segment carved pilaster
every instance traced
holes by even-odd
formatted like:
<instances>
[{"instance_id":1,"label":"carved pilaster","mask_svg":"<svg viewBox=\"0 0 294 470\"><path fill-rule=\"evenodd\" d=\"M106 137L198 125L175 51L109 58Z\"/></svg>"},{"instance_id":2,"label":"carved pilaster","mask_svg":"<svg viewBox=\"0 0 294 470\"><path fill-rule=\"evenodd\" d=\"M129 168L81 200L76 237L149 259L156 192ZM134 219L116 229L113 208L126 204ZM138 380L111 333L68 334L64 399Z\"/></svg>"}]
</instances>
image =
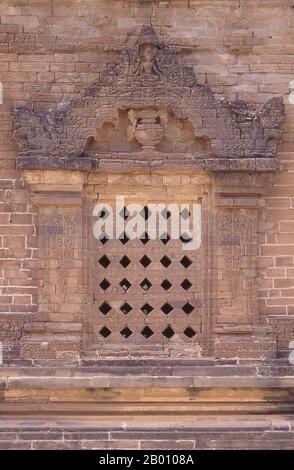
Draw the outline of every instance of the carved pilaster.
<instances>
[{"instance_id":1,"label":"carved pilaster","mask_svg":"<svg viewBox=\"0 0 294 470\"><path fill-rule=\"evenodd\" d=\"M260 175L255 177L248 173L238 174L223 174L215 175L216 191L215 201L216 223L216 259L215 264L217 271L217 314L215 318L216 354L223 356L269 357L275 354L275 343L268 329L260 323L257 302L258 252L257 226L261 208L264 204L263 194L271 184L271 176Z\"/></svg>"},{"instance_id":2,"label":"carved pilaster","mask_svg":"<svg viewBox=\"0 0 294 470\"><path fill-rule=\"evenodd\" d=\"M82 327L80 308L80 302L83 296L82 287L82 214L81 210L82 198L79 192L73 191L74 187L70 185L63 185L63 192L44 172L36 183L36 174L31 180L32 196L31 201L38 209L38 221L36 229L39 240L39 246L40 268L38 272L39 287L38 292L38 321L27 324L25 328L27 333L21 340L21 357L29 357L37 359L75 358L79 356ZM31 175L27 173L27 178L29 181ZM41 313L43 321L39 321ZM49 179L50 183L43 183Z\"/></svg>"}]
</instances>

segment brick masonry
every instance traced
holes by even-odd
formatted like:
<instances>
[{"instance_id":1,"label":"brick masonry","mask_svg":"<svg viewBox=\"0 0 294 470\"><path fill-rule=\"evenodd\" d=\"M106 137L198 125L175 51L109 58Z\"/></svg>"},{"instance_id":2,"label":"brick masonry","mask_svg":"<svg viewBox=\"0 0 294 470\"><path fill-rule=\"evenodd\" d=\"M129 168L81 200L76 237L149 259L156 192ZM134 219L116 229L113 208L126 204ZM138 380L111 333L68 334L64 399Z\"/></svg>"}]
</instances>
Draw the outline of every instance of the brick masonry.
<instances>
[{"instance_id":1,"label":"brick masonry","mask_svg":"<svg viewBox=\"0 0 294 470\"><path fill-rule=\"evenodd\" d=\"M167 418L159 414L156 419L156 424L146 417L138 416L131 420L125 419L124 427L113 418L106 428L104 420L109 418L102 415L100 419L90 420L84 417L70 422L65 419L61 422L43 419L36 419L29 427L24 427L22 422L13 419L9 423L1 425L0 434L0 449L23 450L90 450L118 449L131 450L159 449L178 450L215 450L219 449L236 450L264 449L264 441L268 442L268 449L275 450L291 450L293 446L293 421L283 417L276 417L270 414L266 419L256 415L246 418L236 414L235 421L225 417L220 419L216 416L205 417L197 416L197 425L192 419L186 418L178 419L173 417Z\"/></svg>"},{"instance_id":2,"label":"brick masonry","mask_svg":"<svg viewBox=\"0 0 294 470\"><path fill-rule=\"evenodd\" d=\"M57 104L72 99L101 75L106 66L118 59L120 49L138 36L141 26L151 23L163 40L176 49L183 65L192 66L199 84L208 85L217 100L246 100L252 113L272 97L282 96L285 107L282 140L278 143L279 172L265 182L261 178L253 183L256 192L247 203L258 211L258 220L249 217L253 235L244 248L247 255L243 273L253 272L253 281L245 277L235 304L230 308L228 300L231 291L221 274L218 280L218 298L216 356L260 357L287 356L289 342L294 339L294 250L293 133L294 105L289 102L290 82L294 80L294 5L292 0L271 0L264 2L253 0L175 0L165 1L113 0L109 1L81 0L2 0L0 7L0 80L3 86L3 103L0 107L0 341L4 341L5 353L10 359L19 358L21 339L28 334L35 334L33 342L23 345L23 355L36 357L36 344L49 342L44 358L57 357L76 359L80 349L79 336L84 325L85 311L78 311L78 298L85 294L79 271L82 256L79 250L82 233L75 242L76 262L67 268L71 286L66 293L67 300L61 299L60 277L55 274L58 256L52 254L49 265L44 266L44 246L40 229L40 215L45 218L47 207L64 205L64 199L54 199L52 193L61 193L67 185L69 198L80 193L83 184L88 195L105 194L111 198L109 187L125 185L128 192L139 191L143 175L125 176L120 180L110 173L82 175L78 172L61 172L16 170L17 145L12 136L14 128L12 110L15 102L32 102L36 112L46 112ZM199 196L211 183L207 175L200 181L198 176L182 175L182 178L144 174L144 191L159 195L163 185L168 198L185 187L186 193L196 184ZM121 114L121 124L110 140L104 139L111 151L136 149L135 143L121 145L126 118ZM225 215L232 205L239 208L240 200L223 193L219 204ZM191 128L183 125L182 131L187 143L192 145ZM180 437L181 443L171 445L196 446L197 440ZM130 437L130 445L144 447L144 442ZM79 208L80 200L66 199L72 208ZM227 445L217 439L215 446L234 446L231 436ZM46 446L51 448L49 443L30 444L33 438L23 446ZM220 255L218 269L225 271L224 258ZM257 298L251 296L252 283L258 287ZM93 446L86 439L72 446ZM184 152L181 135L175 147ZM44 285L44 271L51 273L49 282ZM274 445L281 448L287 440L285 436ZM7 446L15 446L13 430ZM171 124L173 133L178 125L175 119ZM241 179L244 186L248 185L245 175ZM47 203L39 196L40 190L47 199ZM123 445L120 438L112 447ZM226 186L224 180L213 187ZM204 149L202 140L196 149ZM92 151L105 151L103 146ZM248 346L247 333L252 336ZM243 192L238 180L238 192ZM37 359L42 357L38 348ZM269 430L267 436L276 435ZM253 332L248 330L255 323Z\"/></svg>"}]
</instances>

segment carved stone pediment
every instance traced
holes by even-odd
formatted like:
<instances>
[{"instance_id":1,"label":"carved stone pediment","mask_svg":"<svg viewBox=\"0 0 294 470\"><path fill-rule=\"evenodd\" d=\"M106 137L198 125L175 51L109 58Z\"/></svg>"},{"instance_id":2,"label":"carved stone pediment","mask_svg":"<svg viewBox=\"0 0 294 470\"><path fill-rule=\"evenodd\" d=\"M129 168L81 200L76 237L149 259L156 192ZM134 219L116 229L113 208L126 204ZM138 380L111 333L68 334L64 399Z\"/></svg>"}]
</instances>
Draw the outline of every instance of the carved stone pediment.
<instances>
[{"instance_id":1,"label":"carved stone pediment","mask_svg":"<svg viewBox=\"0 0 294 470\"><path fill-rule=\"evenodd\" d=\"M18 144L18 153L17 164L18 168L36 169L49 168L89 170L99 167L101 161L107 160L124 162L131 160L155 163L162 160L188 163L203 169L238 170L242 169L257 170L273 170L278 166L275 157L277 141L281 138L279 128L284 116L283 102L281 97L275 97L266 102L258 111L250 111L244 101L238 100L233 102L216 100L208 87L198 83L192 68L181 64L174 49L160 41L152 27L143 27L136 43L121 51L118 61L107 66L94 83L84 89L79 95L68 102L59 104L48 112L36 111L33 103L15 103L13 114L15 122L14 137ZM121 111L133 116L133 136L143 148L135 148L124 152L118 151L89 151L89 142L97 138L97 133L107 122L117 127ZM169 126L168 118L163 125L160 118L156 121L156 113L160 116L173 116L181 122L188 123L192 128L195 140L210 142L200 151L195 151L194 147L183 152L177 150L163 151L157 146ZM154 113L154 122L140 122L140 112L146 115ZM145 142L148 128L150 144L143 145L139 138L145 125ZM135 125L134 116L139 116ZM130 138L126 131L126 141Z\"/></svg>"}]
</instances>

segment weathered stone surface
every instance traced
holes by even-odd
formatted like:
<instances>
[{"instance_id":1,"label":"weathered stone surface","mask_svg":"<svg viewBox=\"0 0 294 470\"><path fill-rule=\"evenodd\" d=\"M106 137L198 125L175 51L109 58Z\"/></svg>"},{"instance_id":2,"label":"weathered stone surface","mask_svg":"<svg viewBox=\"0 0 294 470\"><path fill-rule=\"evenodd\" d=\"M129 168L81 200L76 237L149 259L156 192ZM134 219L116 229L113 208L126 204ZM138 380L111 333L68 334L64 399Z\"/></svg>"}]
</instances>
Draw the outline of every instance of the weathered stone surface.
<instances>
[{"instance_id":1,"label":"weathered stone surface","mask_svg":"<svg viewBox=\"0 0 294 470\"><path fill-rule=\"evenodd\" d=\"M287 0L256 1L220 0L161 1L115 0L18 1L2 0L0 10L0 80L4 98L0 100L0 334L5 366L0 367L0 447L4 449L104 448L220 449L293 449L293 367L290 362L294 337L293 106L293 4ZM108 341L100 338L98 324L107 319L97 313L103 296L99 284L104 277L114 285L121 280L119 270L98 270L91 265L103 250L118 265L118 246L91 246L93 203L114 201L116 194L125 194L130 202L191 202L200 199L203 207L202 252L195 262L200 268L193 278L193 292L199 313L185 319L197 332L194 350L187 341L160 338L163 322L183 333L185 323L158 310L160 284L151 292L154 340L129 341L119 333L129 321L122 312L106 322L112 333ZM119 247L133 260L124 273L138 284L153 272L154 286L162 274L173 281L172 293L164 293L164 302L173 300L179 310L179 287L184 278L191 280L191 268L181 268L173 257L171 268L159 268L159 248L140 247L153 261L141 277L138 252L128 245ZM132 328L139 330L144 296L133 309ZM159 405L149 401L158 388L162 389ZM11 402L4 401L6 391L13 398Z\"/></svg>"},{"instance_id":2,"label":"weathered stone surface","mask_svg":"<svg viewBox=\"0 0 294 470\"><path fill-rule=\"evenodd\" d=\"M30 429L26 422L6 416L1 422L0 431L0 438L1 448L26 449L167 449L243 449L279 449L290 449L293 444L293 424L291 419L280 415L269 415L265 417L261 415L253 415L246 417L237 414L230 416L225 414L221 416L215 415L201 416L197 415L185 416L175 416L169 417L159 414L154 424L154 417L138 415L132 419L125 417L123 427L121 421L117 417L111 418L103 416L90 420L85 416L51 422L51 428L49 432L49 421L44 418L38 418L36 426ZM17 441L13 442L9 439L13 435L17 435Z\"/></svg>"},{"instance_id":3,"label":"weathered stone surface","mask_svg":"<svg viewBox=\"0 0 294 470\"><path fill-rule=\"evenodd\" d=\"M175 50L159 40L153 28L145 25L142 29L136 44L123 51L117 63L112 64L100 74L100 78L89 87L84 89L79 96L68 103L61 104L48 113L34 111L34 106L21 103L14 106L14 117L16 125L14 136L18 144L19 152L18 163L20 168L64 168L64 163L72 169L86 169L85 163L89 161L87 147L88 139L97 139L97 128L102 129L103 124L119 120L119 110L127 110L131 124L128 128L128 140L132 141L134 137L142 143L142 135L148 144L143 146L143 150L154 149L168 129L168 113L172 113L179 119L187 120L192 126L195 136L199 141L198 159L203 154L219 158L231 156L236 157L273 156L276 149L274 141L279 139L281 135L279 128L284 116L283 99L276 97L268 100L260 110L254 113L250 112L244 100L226 101L216 101L209 87L198 84L191 67L181 66L176 56ZM154 112L162 122L150 124L140 117L144 113ZM151 136L156 131L158 135L150 147ZM209 140L209 147L205 148L204 141Z\"/></svg>"}]
</instances>

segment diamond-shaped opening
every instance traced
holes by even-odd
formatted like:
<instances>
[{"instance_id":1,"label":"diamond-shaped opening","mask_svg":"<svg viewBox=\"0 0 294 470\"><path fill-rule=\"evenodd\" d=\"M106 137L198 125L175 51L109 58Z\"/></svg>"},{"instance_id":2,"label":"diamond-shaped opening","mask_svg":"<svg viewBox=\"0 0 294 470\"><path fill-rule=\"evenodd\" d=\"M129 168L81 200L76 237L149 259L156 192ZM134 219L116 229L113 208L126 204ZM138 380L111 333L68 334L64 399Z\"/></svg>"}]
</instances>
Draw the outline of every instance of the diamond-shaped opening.
<instances>
[{"instance_id":1,"label":"diamond-shaped opening","mask_svg":"<svg viewBox=\"0 0 294 470\"><path fill-rule=\"evenodd\" d=\"M141 234L139 238L140 238L141 243L145 245L146 244L150 241L150 238L147 232L143 232L145 233Z\"/></svg>"},{"instance_id":2,"label":"diamond-shaped opening","mask_svg":"<svg viewBox=\"0 0 294 470\"><path fill-rule=\"evenodd\" d=\"M163 218L167 220L169 217L170 219L171 213L166 207L162 210L161 214Z\"/></svg>"},{"instance_id":3,"label":"diamond-shaped opening","mask_svg":"<svg viewBox=\"0 0 294 470\"><path fill-rule=\"evenodd\" d=\"M130 215L130 214L129 210L125 207L119 212L120 217L124 219L125 221Z\"/></svg>"},{"instance_id":4,"label":"diamond-shaped opening","mask_svg":"<svg viewBox=\"0 0 294 470\"><path fill-rule=\"evenodd\" d=\"M183 219L186 220L190 217L191 213L190 212L187 208L184 208L181 212L180 214Z\"/></svg>"},{"instance_id":5,"label":"diamond-shaped opening","mask_svg":"<svg viewBox=\"0 0 294 470\"><path fill-rule=\"evenodd\" d=\"M162 265L166 268L170 267L169 266L172 262L167 256L163 256L160 261Z\"/></svg>"},{"instance_id":6,"label":"diamond-shaped opening","mask_svg":"<svg viewBox=\"0 0 294 470\"><path fill-rule=\"evenodd\" d=\"M126 302L120 307L120 309L122 312L123 313L126 315L131 312L132 308L130 304Z\"/></svg>"},{"instance_id":7,"label":"diamond-shaped opening","mask_svg":"<svg viewBox=\"0 0 294 470\"><path fill-rule=\"evenodd\" d=\"M110 215L109 211L106 209L108 208L104 208L98 213L98 217L103 219L104 220Z\"/></svg>"},{"instance_id":8,"label":"diamond-shaped opening","mask_svg":"<svg viewBox=\"0 0 294 470\"><path fill-rule=\"evenodd\" d=\"M148 315L152 312L153 308L150 304L146 303L141 307L141 311L146 315Z\"/></svg>"},{"instance_id":9,"label":"diamond-shaped opening","mask_svg":"<svg viewBox=\"0 0 294 470\"><path fill-rule=\"evenodd\" d=\"M119 283L121 287L124 291L126 291L131 287L131 283L125 278Z\"/></svg>"},{"instance_id":10,"label":"diamond-shaped opening","mask_svg":"<svg viewBox=\"0 0 294 470\"><path fill-rule=\"evenodd\" d=\"M99 332L102 337L106 338L111 335L111 332L105 325Z\"/></svg>"},{"instance_id":11,"label":"diamond-shaped opening","mask_svg":"<svg viewBox=\"0 0 294 470\"><path fill-rule=\"evenodd\" d=\"M100 284L99 284L101 288L105 291L109 288L110 284L108 280L107 279L103 279Z\"/></svg>"},{"instance_id":12,"label":"diamond-shaped opening","mask_svg":"<svg viewBox=\"0 0 294 470\"><path fill-rule=\"evenodd\" d=\"M99 260L100 265L106 269L109 265L111 262L107 256L105 255L103 255Z\"/></svg>"},{"instance_id":13,"label":"diamond-shaped opening","mask_svg":"<svg viewBox=\"0 0 294 470\"><path fill-rule=\"evenodd\" d=\"M187 243L191 241L192 239L192 237L187 233L183 233L179 238L182 243Z\"/></svg>"},{"instance_id":14,"label":"diamond-shaped opening","mask_svg":"<svg viewBox=\"0 0 294 470\"><path fill-rule=\"evenodd\" d=\"M141 265L145 268L147 268L151 263L151 261L149 257L145 255L140 259L140 261Z\"/></svg>"},{"instance_id":15,"label":"diamond-shaped opening","mask_svg":"<svg viewBox=\"0 0 294 470\"><path fill-rule=\"evenodd\" d=\"M101 234L99 238L99 241L104 245L108 242L110 238L109 237L107 234Z\"/></svg>"},{"instance_id":16,"label":"diamond-shaped opening","mask_svg":"<svg viewBox=\"0 0 294 470\"><path fill-rule=\"evenodd\" d=\"M124 232L120 234L118 238L119 238L120 242L124 245L129 242L130 238L129 239L128 235Z\"/></svg>"},{"instance_id":17,"label":"diamond-shaped opening","mask_svg":"<svg viewBox=\"0 0 294 470\"><path fill-rule=\"evenodd\" d=\"M181 282L181 287L185 290L187 291L188 290L191 288L192 284L188 279L184 279L182 283Z\"/></svg>"},{"instance_id":18,"label":"diamond-shaped opening","mask_svg":"<svg viewBox=\"0 0 294 470\"><path fill-rule=\"evenodd\" d=\"M194 306L192 306L188 301L182 308L182 309L187 315L192 314L190 313L194 310Z\"/></svg>"},{"instance_id":19,"label":"diamond-shaped opening","mask_svg":"<svg viewBox=\"0 0 294 470\"><path fill-rule=\"evenodd\" d=\"M144 220L148 220L149 216L150 218L151 212L148 207L149 206L144 206L140 212L139 213Z\"/></svg>"},{"instance_id":20,"label":"diamond-shaped opening","mask_svg":"<svg viewBox=\"0 0 294 470\"><path fill-rule=\"evenodd\" d=\"M161 242L165 245L170 241L170 235L167 233L165 232L161 234L160 237Z\"/></svg>"},{"instance_id":21,"label":"diamond-shaped opening","mask_svg":"<svg viewBox=\"0 0 294 470\"><path fill-rule=\"evenodd\" d=\"M142 288L142 289L146 291L150 289L152 285L152 284L146 277L140 284L140 285Z\"/></svg>"},{"instance_id":22,"label":"diamond-shaped opening","mask_svg":"<svg viewBox=\"0 0 294 470\"><path fill-rule=\"evenodd\" d=\"M161 284L161 287L166 291L168 291L172 286L172 285L169 280L165 279Z\"/></svg>"},{"instance_id":23,"label":"diamond-shaped opening","mask_svg":"<svg viewBox=\"0 0 294 470\"><path fill-rule=\"evenodd\" d=\"M127 327L123 328L120 332L120 333L125 339L129 338L132 334L133 333L132 330L131 330Z\"/></svg>"},{"instance_id":24,"label":"diamond-shaped opening","mask_svg":"<svg viewBox=\"0 0 294 470\"><path fill-rule=\"evenodd\" d=\"M186 337L190 338L190 339L196 335L196 333L194 329L190 327L188 327L183 331L185 332L183 332Z\"/></svg>"},{"instance_id":25,"label":"diamond-shaped opening","mask_svg":"<svg viewBox=\"0 0 294 470\"><path fill-rule=\"evenodd\" d=\"M180 261L180 262L184 268L185 266L186 270L193 262L186 256L184 256Z\"/></svg>"},{"instance_id":26,"label":"diamond-shaped opening","mask_svg":"<svg viewBox=\"0 0 294 470\"><path fill-rule=\"evenodd\" d=\"M111 310L111 306L106 302L104 302L100 305L99 309L104 315L108 315L106 314Z\"/></svg>"},{"instance_id":27,"label":"diamond-shaped opening","mask_svg":"<svg viewBox=\"0 0 294 470\"><path fill-rule=\"evenodd\" d=\"M173 337L175 333L173 329L169 326L162 331L163 336L164 336L168 339L169 339Z\"/></svg>"},{"instance_id":28,"label":"diamond-shaped opening","mask_svg":"<svg viewBox=\"0 0 294 470\"><path fill-rule=\"evenodd\" d=\"M155 333L151 330L151 328L147 326L146 327L145 326L141 332L141 335L148 339L149 338Z\"/></svg>"},{"instance_id":29,"label":"diamond-shaped opening","mask_svg":"<svg viewBox=\"0 0 294 470\"><path fill-rule=\"evenodd\" d=\"M166 315L168 315L173 309L173 308L169 303L165 303L161 308L161 311Z\"/></svg>"},{"instance_id":30,"label":"diamond-shaped opening","mask_svg":"<svg viewBox=\"0 0 294 470\"><path fill-rule=\"evenodd\" d=\"M121 266L125 268L131 263L131 261L125 254L125 257L124 255L120 261Z\"/></svg>"}]
</instances>

